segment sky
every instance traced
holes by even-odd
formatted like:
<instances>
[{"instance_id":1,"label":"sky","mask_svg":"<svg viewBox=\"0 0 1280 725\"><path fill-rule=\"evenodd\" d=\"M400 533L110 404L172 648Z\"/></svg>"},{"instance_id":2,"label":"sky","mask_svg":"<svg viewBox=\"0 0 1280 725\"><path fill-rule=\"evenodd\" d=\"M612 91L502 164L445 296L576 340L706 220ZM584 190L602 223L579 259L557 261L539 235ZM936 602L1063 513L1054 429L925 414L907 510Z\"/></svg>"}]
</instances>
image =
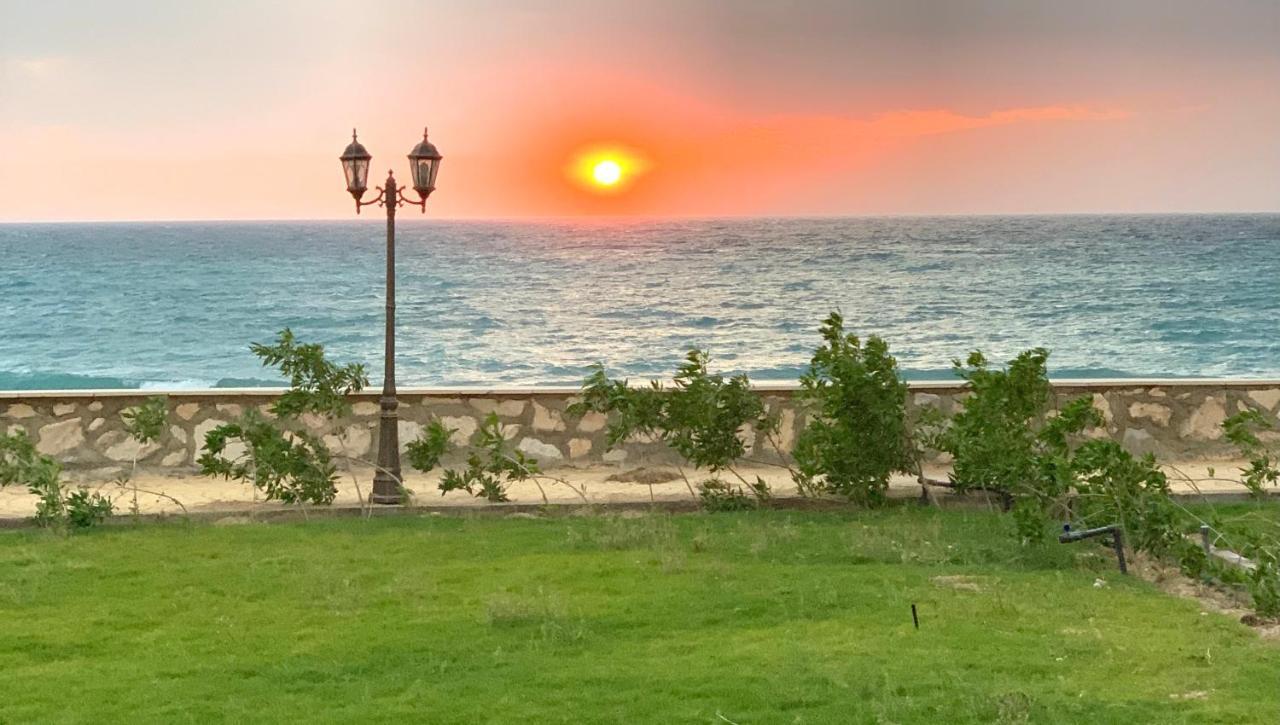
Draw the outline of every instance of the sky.
<instances>
[{"instance_id":1,"label":"sky","mask_svg":"<svg viewBox=\"0 0 1280 725\"><path fill-rule=\"evenodd\" d=\"M373 158L372 188L390 170L408 184L407 154L426 126L444 158L428 212L436 217L691 216L1280 211L1280 3L1275 0L882 0L514 0L335 2L200 0L173 2L0 0L0 221L347 218L355 213L337 159L355 126ZM589 166L601 159L618 161L622 179L609 187L592 181Z\"/></svg>"}]
</instances>

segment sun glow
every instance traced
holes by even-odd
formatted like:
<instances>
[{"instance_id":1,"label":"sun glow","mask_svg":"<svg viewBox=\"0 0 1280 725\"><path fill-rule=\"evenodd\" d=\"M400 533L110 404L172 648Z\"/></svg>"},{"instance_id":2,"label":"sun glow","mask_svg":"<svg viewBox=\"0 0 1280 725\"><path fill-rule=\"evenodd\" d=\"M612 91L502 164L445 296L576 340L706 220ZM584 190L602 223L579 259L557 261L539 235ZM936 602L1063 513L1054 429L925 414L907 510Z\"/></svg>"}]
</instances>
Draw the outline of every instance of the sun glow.
<instances>
[{"instance_id":1,"label":"sun glow","mask_svg":"<svg viewBox=\"0 0 1280 725\"><path fill-rule=\"evenodd\" d=\"M612 186L620 181L622 174L622 168L620 164L611 159L606 159L595 164L592 171L593 180L597 183L606 186Z\"/></svg>"},{"instance_id":2,"label":"sun glow","mask_svg":"<svg viewBox=\"0 0 1280 725\"><path fill-rule=\"evenodd\" d=\"M568 177L583 189L599 194L617 194L631 187L649 168L649 164L638 152L615 145L601 145L584 149L576 154L566 169Z\"/></svg>"}]
</instances>

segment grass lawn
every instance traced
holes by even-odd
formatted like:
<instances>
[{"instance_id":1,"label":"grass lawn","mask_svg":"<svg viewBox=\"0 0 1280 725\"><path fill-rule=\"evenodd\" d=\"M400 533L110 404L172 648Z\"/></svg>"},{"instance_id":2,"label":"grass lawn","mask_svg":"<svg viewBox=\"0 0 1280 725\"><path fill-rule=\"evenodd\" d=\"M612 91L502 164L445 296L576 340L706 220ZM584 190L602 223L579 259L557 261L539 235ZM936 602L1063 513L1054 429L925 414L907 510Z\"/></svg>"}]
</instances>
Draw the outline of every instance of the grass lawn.
<instances>
[{"instance_id":1,"label":"grass lawn","mask_svg":"<svg viewBox=\"0 0 1280 725\"><path fill-rule=\"evenodd\" d=\"M1216 543L1221 546L1232 545L1240 548L1247 544L1251 535L1269 537L1273 539L1280 538L1280 506L1272 501L1190 506L1189 509L1204 520L1211 523L1225 539Z\"/></svg>"},{"instance_id":2,"label":"grass lawn","mask_svg":"<svg viewBox=\"0 0 1280 725\"><path fill-rule=\"evenodd\" d=\"M911 722L1280 722L1280 644L1263 641L1242 625L1117 573L1104 547L1090 543L1021 549L1007 533L1008 521L992 513L899 508L881 512L805 513L784 511L709 515L530 519L412 517L238 526L176 525L100 530L65 538L37 531L0 533L0 721L270 721L782 723ZM919 605L920 630L912 628L910 604Z\"/></svg>"}]
</instances>

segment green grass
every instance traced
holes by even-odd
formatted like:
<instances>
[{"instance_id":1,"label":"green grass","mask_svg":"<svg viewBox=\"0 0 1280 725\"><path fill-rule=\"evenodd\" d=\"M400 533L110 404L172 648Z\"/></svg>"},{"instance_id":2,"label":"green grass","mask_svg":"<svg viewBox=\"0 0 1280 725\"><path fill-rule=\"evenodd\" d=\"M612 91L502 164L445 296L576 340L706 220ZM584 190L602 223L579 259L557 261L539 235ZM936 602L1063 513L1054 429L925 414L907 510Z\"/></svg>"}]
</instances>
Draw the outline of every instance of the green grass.
<instances>
[{"instance_id":1,"label":"green grass","mask_svg":"<svg viewBox=\"0 0 1280 725\"><path fill-rule=\"evenodd\" d=\"M1201 504L1188 507L1195 515L1212 526L1217 533L1215 543L1219 546L1244 550L1248 549L1252 540L1256 537L1273 540L1280 540L1280 506L1273 499L1267 501L1209 505Z\"/></svg>"},{"instance_id":2,"label":"green grass","mask_svg":"<svg viewBox=\"0 0 1280 725\"><path fill-rule=\"evenodd\" d=\"M1280 717L1280 648L1237 623L1117 574L1103 547L1089 543L1020 549L996 514L903 508L880 512L838 513L768 512L712 515L527 519L422 517L238 526L149 526L100 530L65 538L37 531L0 534L0 722L123 721L135 722L250 721L789 723L908 722L1277 722ZM920 631L911 626L910 604L920 610Z\"/></svg>"}]
</instances>

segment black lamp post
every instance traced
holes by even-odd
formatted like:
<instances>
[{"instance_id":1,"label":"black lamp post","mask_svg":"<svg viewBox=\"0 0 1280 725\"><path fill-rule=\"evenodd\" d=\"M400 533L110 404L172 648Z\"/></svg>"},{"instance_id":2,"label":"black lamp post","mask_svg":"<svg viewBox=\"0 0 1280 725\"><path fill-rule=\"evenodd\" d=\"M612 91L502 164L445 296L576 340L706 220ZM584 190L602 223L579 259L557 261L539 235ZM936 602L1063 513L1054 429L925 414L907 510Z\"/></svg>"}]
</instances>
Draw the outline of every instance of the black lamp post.
<instances>
[{"instance_id":1,"label":"black lamp post","mask_svg":"<svg viewBox=\"0 0 1280 725\"><path fill-rule=\"evenodd\" d=\"M384 383L380 403L378 469L375 474L371 502L383 504L401 503L402 496L395 376L395 343L394 334L395 312L395 211L398 206L408 203L418 205L424 213L426 200L435 188L435 181L442 156L428 140L425 128L422 142L414 147L408 156L414 188L420 199L408 199L403 193L404 187L398 187L390 170L383 187L377 187L377 198L367 202L361 200L366 191L371 156L359 142L353 128L353 138L340 157L349 191L355 199L357 213L366 205L378 204L386 207L387 225Z\"/></svg>"}]
</instances>

